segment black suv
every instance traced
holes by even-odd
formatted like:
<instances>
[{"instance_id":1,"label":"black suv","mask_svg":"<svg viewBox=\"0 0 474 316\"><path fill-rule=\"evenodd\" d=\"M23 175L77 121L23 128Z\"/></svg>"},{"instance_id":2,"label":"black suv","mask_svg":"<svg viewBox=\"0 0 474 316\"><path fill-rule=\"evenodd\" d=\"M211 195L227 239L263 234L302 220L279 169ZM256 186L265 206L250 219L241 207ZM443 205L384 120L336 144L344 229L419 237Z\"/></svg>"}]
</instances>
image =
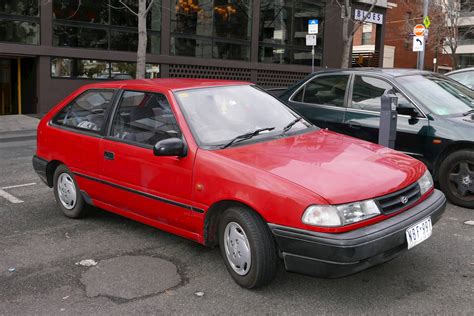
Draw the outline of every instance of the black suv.
<instances>
[{"instance_id":1,"label":"black suv","mask_svg":"<svg viewBox=\"0 0 474 316\"><path fill-rule=\"evenodd\" d=\"M474 92L453 80L434 73L416 70L394 69L344 69L319 71L310 75L283 93L280 98L296 111L320 127L377 143L380 117L381 96L387 89L396 89L398 98L398 114L396 149L423 161L431 171L442 189L452 203L463 207L474 208Z\"/></svg>"}]
</instances>

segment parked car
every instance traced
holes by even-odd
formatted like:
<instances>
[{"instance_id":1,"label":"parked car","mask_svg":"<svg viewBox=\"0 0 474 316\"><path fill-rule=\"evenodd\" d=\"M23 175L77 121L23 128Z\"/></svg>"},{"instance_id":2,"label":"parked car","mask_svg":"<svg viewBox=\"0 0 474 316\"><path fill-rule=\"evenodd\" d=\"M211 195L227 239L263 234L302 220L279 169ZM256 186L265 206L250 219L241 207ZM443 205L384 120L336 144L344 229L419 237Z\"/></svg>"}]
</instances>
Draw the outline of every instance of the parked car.
<instances>
[{"instance_id":1,"label":"parked car","mask_svg":"<svg viewBox=\"0 0 474 316\"><path fill-rule=\"evenodd\" d=\"M426 164L443 191L451 202L462 207L474 208L474 92L454 81L433 73L415 70L387 69L352 69L350 70L329 70L317 72L307 77L283 93L280 98L294 110L321 128L327 128L333 131L377 143L380 123L381 96L386 90L395 89L398 97L398 113L396 149L420 160Z\"/></svg>"},{"instance_id":2,"label":"parked car","mask_svg":"<svg viewBox=\"0 0 474 316\"><path fill-rule=\"evenodd\" d=\"M434 189L431 174L421 162L393 150L318 128L293 112L280 101L250 83L184 79L147 80L99 83L83 87L56 106L41 121L38 128L37 154L33 158L34 168L43 181L53 189L58 206L67 217L76 218L84 216L91 205L113 212L209 246L219 245L227 269L238 284L247 288L259 287L271 281L275 275L278 255L283 258L287 270L316 276L333 277L345 276L391 259L428 238L432 232L432 225L439 220L447 202L442 192Z\"/></svg>"},{"instance_id":3,"label":"parked car","mask_svg":"<svg viewBox=\"0 0 474 316\"><path fill-rule=\"evenodd\" d=\"M468 87L472 90L474 90L474 67L470 68L467 68L454 71L450 72L446 74L445 75L452 79L457 81Z\"/></svg>"}]
</instances>

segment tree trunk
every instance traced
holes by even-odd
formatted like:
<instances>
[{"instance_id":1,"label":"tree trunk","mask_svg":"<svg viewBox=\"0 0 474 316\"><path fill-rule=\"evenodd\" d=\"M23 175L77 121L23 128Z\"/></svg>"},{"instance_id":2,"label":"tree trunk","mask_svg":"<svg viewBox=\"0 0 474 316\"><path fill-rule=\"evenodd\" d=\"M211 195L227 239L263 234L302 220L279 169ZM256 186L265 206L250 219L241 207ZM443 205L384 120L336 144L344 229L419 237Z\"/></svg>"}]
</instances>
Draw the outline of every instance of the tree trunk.
<instances>
[{"instance_id":1,"label":"tree trunk","mask_svg":"<svg viewBox=\"0 0 474 316\"><path fill-rule=\"evenodd\" d=\"M352 58L351 54L352 44L352 36L349 36L348 40L343 43L342 57L341 62L341 68L350 68L352 64Z\"/></svg>"},{"instance_id":2,"label":"tree trunk","mask_svg":"<svg viewBox=\"0 0 474 316\"><path fill-rule=\"evenodd\" d=\"M349 32L349 25L351 17L351 12L349 12L350 4L350 0L345 0L343 8L340 8L343 10L342 14L343 18L342 25L342 36L343 46L341 58L341 68L349 68L349 56L351 51L352 41L352 37Z\"/></svg>"},{"instance_id":3,"label":"tree trunk","mask_svg":"<svg viewBox=\"0 0 474 316\"><path fill-rule=\"evenodd\" d=\"M452 52L454 51L455 52L450 54L450 55L452 63L453 70L456 70L458 67L458 56L453 49Z\"/></svg>"},{"instance_id":4,"label":"tree trunk","mask_svg":"<svg viewBox=\"0 0 474 316\"><path fill-rule=\"evenodd\" d=\"M147 33L146 20L147 14L146 10L147 6L146 0L138 0L138 39L137 60L136 75L136 79L144 79L146 70L146 61L147 39Z\"/></svg>"}]
</instances>

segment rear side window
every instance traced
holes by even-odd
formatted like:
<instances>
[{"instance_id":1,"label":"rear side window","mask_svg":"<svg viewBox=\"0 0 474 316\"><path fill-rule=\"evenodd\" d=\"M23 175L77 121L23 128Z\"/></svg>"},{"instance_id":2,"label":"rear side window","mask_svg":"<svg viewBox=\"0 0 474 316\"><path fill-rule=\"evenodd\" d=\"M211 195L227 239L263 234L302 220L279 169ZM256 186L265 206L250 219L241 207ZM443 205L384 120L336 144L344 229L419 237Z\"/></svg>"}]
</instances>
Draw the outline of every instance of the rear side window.
<instances>
[{"instance_id":1,"label":"rear side window","mask_svg":"<svg viewBox=\"0 0 474 316\"><path fill-rule=\"evenodd\" d=\"M53 123L55 124L96 133L100 133L105 123L107 110L110 108L114 94L114 90L90 90L83 93L73 101L62 109L53 119Z\"/></svg>"},{"instance_id":2,"label":"rear side window","mask_svg":"<svg viewBox=\"0 0 474 316\"><path fill-rule=\"evenodd\" d=\"M326 76L318 77L314 79L310 82L306 84L302 97L303 98L303 102L308 103L324 105L328 105L338 107L344 107L345 95L349 79L349 75L336 75L334 76Z\"/></svg>"},{"instance_id":3,"label":"rear side window","mask_svg":"<svg viewBox=\"0 0 474 316\"><path fill-rule=\"evenodd\" d=\"M154 145L159 141L170 138L181 138L182 136L176 120L167 99L163 94L131 91L125 91L120 102L112 124L111 137L144 145Z\"/></svg>"}]
</instances>

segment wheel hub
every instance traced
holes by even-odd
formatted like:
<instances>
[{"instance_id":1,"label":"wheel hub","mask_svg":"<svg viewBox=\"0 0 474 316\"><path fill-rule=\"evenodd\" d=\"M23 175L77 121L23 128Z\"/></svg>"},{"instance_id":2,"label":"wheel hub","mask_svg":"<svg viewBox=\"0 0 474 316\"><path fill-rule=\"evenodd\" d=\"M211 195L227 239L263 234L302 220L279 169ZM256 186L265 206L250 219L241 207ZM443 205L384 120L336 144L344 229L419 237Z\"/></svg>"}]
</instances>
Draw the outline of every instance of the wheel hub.
<instances>
[{"instance_id":1,"label":"wheel hub","mask_svg":"<svg viewBox=\"0 0 474 316\"><path fill-rule=\"evenodd\" d=\"M226 256L229 263L232 268L237 274L242 275L246 275L250 269L251 265L251 254L249 242L247 237L243 229L238 223L234 222L230 222L226 227L224 234L224 243Z\"/></svg>"},{"instance_id":2,"label":"wheel hub","mask_svg":"<svg viewBox=\"0 0 474 316\"><path fill-rule=\"evenodd\" d=\"M58 196L61 203L66 209L72 209L75 207L77 198L75 185L73 180L70 175L66 173L62 173L58 178L58 183L57 188L58 192Z\"/></svg>"},{"instance_id":3,"label":"wheel hub","mask_svg":"<svg viewBox=\"0 0 474 316\"><path fill-rule=\"evenodd\" d=\"M470 186L472 186L473 182L473 181L470 175L466 175L462 177L462 184L467 187Z\"/></svg>"}]
</instances>

